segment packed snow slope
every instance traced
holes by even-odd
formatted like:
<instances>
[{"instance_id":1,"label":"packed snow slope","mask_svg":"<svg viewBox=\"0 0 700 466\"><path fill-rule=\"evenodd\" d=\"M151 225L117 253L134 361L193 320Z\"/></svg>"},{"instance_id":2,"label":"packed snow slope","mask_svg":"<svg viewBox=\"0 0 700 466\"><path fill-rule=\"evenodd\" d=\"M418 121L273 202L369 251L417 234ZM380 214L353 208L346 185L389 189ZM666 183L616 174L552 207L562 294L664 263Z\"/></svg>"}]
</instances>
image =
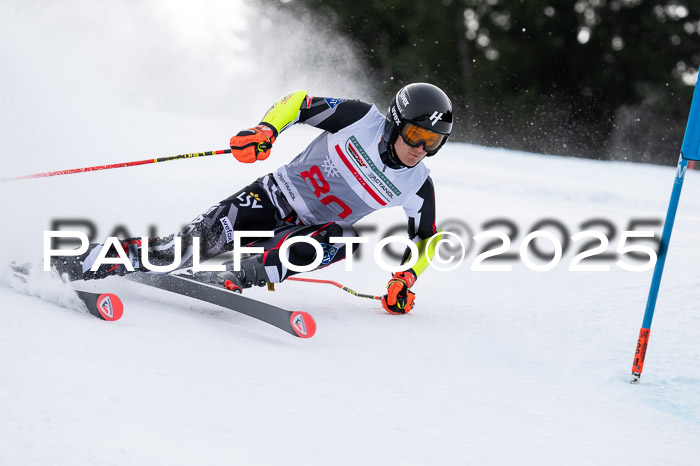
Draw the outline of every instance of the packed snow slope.
<instances>
[{"instance_id":1,"label":"packed snow slope","mask_svg":"<svg viewBox=\"0 0 700 466\"><path fill-rule=\"evenodd\" d=\"M687 176L664 274L641 385L629 385L629 375L652 273L621 270L618 259L638 265L627 254L582 264L609 266L609 271L569 272L575 256L590 238L573 241L569 237L587 229L598 229L610 239L605 252L614 254L624 230L654 230L659 237L674 177L674 168L553 157L448 143L439 155L428 160L437 193L438 226L459 233L470 249L463 263L450 272L427 269L415 286L417 305L408 316L390 316L375 303L324 285L284 282L275 291L249 290L247 296L313 314L319 327L314 338L303 341L246 316L116 278L75 284L83 289L117 292L126 306L120 322L101 322L83 311L66 286L45 276L29 287L19 284L0 266L0 465L176 464L307 465L573 464L696 465L700 456L700 293L699 280L700 182L695 172ZM0 5L2 177L226 148L231 134L256 124L270 104L289 90L303 88L313 95L359 98L386 106L388 96L375 96L351 46L307 17L285 18L251 3L150 1L87 5L79 0L54 3L9 0ZM168 235L219 201L298 154L319 131L299 125L281 134L268 160L248 166L220 156L0 184L0 264L42 260L43 232L57 224L94 234L96 241L111 235ZM349 273L342 264L306 275L336 280L363 293L382 294L389 275L375 264L371 249L385 234L403 234L405 219L401 208L375 213L358 224L370 241ZM540 227L568 245L558 265L546 272L533 271L517 255L527 233ZM510 236L509 258L483 264L512 267L511 271L473 271L472 266L491 239L473 240L474 235L495 228ZM539 239L528 248L532 260L534 248L552 252L549 240Z\"/></svg>"},{"instance_id":2,"label":"packed snow slope","mask_svg":"<svg viewBox=\"0 0 700 466\"><path fill-rule=\"evenodd\" d=\"M274 293L257 288L247 296L314 314L319 328L315 337L302 341L245 316L116 278L79 284L81 288L117 292L125 303L125 315L119 322L99 322L68 301L61 305L18 292L6 276L0 291L0 408L1 464L513 464L696 464L700 454L698 304L696 235L699 227L700 188L696 174L689 172L667 263L641 385L627 383L652 272L624 272L611 260L594 262L611 266L609 272L568 272L568 268L581 243L570 246L557 267L547 272L531 271L519 258L495 263L512 265L512 272L472 272L471 267L484 242L475 245L463 264L451 272L428 270L416 285L417 307L405 317L386 314L377 304L323 285L283 282ZM493 218L508 218L521 229L511 248L516 253L526 231L541 218L559 219L572 236L589 219L608 219L621 232L632 219L663 219L674 172L671 168L559 158L481 148L463 144L448 144L440 155L428 161L437 187L439 222L463 221L477 234ZM182 223L254 177L252 171L264 172L293 155L281 148L268 161L249 169L226 157L3 185L6 211L37 190L50 193L26 220L31 225L12 242L16 260L37 259L41 252L41 234L51 215L90 216L100 227L133 220L133 231L150 222ZM402 224L404 214L398 209L374 214L361 224L376 230L352 273L340 265L308 275L337 280L362 292L381 293L388 276L371 259L371 248L389 226ZM46 299L66 298L63 287L47 281L24 292L43 292ZM157 176L171 181L173 186L138 190L137 185ZM20 251L26 246L34 251L28 257ZM609 252L615 249L618 239L611 238ZM287 137L300 139L292 128Z\"/></svg>"}]
</instances>

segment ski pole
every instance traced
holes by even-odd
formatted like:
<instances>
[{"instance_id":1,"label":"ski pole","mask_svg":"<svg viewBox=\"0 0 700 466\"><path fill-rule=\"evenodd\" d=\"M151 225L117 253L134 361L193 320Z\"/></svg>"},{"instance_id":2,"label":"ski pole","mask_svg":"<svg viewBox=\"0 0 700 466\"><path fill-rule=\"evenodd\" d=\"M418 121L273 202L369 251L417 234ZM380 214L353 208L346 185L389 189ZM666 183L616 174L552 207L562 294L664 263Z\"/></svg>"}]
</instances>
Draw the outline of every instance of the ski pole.
<instances>
[{"instance_id":1,"label":"ski pole","mask_svg":"<svg viewBox=\"0 0 700 466\"><path fill-rule=\"evenodd\" d=\"M632 369L632 374L630 382L634 384L639 383L643 368L648 345L651 326L663 271L682 188L689 161L700 161L700 93L696 85L694 92L685 133L682 144L680 157L677 167L676 174L662 235L658 256L653 275L642 325L638 338Z\"/></svg>"},{"instance_id":2,"label":"ski pole","mask_svg":"<svg viewBox=\"0 0 700 466\"><path fill-rule=\"evenodd\" d=\"M81 168L40 173L15 177L2 178L2 182L12 181L26 179L47 177L63 175L86 172L110 169L133 166L170 161L175 160L192 158L231 153L231 149L192 153L156 158L130 162L125 162L113 164Z\"/></svg>"},{"instance_id":3,"label":"ski pole","mask_svg":"<svg viewBox=\"0 0 700 466\"><path fill-rule=\"evenodd\" d=\"M377 296L366 294L359 293L337 282L329 280L320 279L316 279L296 277L290 277L285 280L313 283L327 284L335 286L357 297L371 299L376 300L380 300L383 298L381 296Z\"/></svg>"}]
</instances>

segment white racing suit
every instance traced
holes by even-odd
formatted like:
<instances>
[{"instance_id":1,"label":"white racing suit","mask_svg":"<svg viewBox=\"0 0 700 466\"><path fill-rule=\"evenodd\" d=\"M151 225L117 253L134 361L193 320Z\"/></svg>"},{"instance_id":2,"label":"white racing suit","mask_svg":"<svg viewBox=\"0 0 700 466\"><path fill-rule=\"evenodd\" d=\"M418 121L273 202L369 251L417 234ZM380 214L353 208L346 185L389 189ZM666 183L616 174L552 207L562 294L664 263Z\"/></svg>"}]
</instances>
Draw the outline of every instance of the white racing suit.
<instances>
[{"instance_id":1,"label":"white racing suit","mask_svg":"<svg viewBox=\"0 0 700 466\"><path fill-rule=\"evenodd\" d=\"M435 234L435 195L428 168L421 162L410 169L393 160L382 139L385 119L375 106L358 101L313 97L297 90L297 98L289 121L276 122L281 131L296 123L308 124L324 130L305 150L290 162L220 202L192 221L178 235L181 239L182 254L178 268L191 267L193 259L193 238L200 238L200 263L233 249L233 231L270 230L276 232L273 238L252 238L242 241L242 245L264 247L263 263L270 282L279 282L296 273L284 267L278 255L283 239L294 236L305 235L317 240L325 253L320 268L346 258L345 243L330 243L330 236L358 236L352 225L375 210L402 205L408 218L408 235L415 243ZM125 265L102 265L94 272L90 270L103 248L103 244L92 244L86 253L77 259L55 258L54 264L59 271L69 273L72 279L89 279L129 273ZM154 265L171 265L175 259L173 235L161 238L151 238L148 243L148 261ZM307 265L315 260L316 251L310 244L298 243L288 249L288 260L295 265ZM130 238L120 242L136 271L147 271L141 261L141 238ZM266 117L280 105L289 105L291 93L271 107ZM116 256L117 252L113 250L107 253L107 257Z\"/></svg>"}]
</instances>

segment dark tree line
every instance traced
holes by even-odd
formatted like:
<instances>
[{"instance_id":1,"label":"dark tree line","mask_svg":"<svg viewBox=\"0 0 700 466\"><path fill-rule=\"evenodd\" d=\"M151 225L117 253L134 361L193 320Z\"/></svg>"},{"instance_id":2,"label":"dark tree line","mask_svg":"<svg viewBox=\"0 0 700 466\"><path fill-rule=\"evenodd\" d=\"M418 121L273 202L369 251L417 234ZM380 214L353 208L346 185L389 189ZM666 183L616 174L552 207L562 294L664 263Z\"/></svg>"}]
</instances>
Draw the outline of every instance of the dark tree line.
<instances>
[{"instance_id":1,"label":"dark tree line","mask_svg":"<svg viewBox=\"0 0 700 466\"><path fill-rule=\"evenodd\" d=\"M423 79L444 88L452 98L459 122L454 138L474 143L556 154L662 163L676 163L700 61L700 0L288 0L277 7L298 14L312 12L320 23L348 37L364 55L377 94L387 102L399 85Z\"/></svg>"}]
</instances>

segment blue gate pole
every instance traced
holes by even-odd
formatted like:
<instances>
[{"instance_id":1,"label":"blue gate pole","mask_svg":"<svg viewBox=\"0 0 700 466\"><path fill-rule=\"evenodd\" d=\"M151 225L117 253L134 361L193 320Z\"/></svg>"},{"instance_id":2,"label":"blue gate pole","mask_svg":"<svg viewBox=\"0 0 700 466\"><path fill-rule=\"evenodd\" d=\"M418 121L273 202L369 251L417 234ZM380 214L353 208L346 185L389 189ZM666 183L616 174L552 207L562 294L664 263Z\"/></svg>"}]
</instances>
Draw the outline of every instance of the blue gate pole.
<instances>
[{"instance_id":1,"label":"blue gate pole","mask_svg":"<svg viewBox=\"0 0 700 466\"><path fill-rule=\"evenodd\" d=\"M689 160L700 160L700 94L696 85L694 93L687 125L684 137L672 192L662 234L658 256L653 275L642 325L639 335L632 370L631 383L638 383L641 375L647 350L650 331L662 275L678 205Z\"/></svg>"},{"instance_id":2,"label":"blue gate pole","mask_svg":"<svg viewBox=\"0 0 700 466\"><path fill-rule=\"evenodd\" d=\"M674 184L663 230L657 261L655 265L654 272L646 306L643 322L639 335L632 370L632 374L631 383L638 383L642 371L647 348L650 330L667 253L685 175L687 169L688 161L681 156L679 161Z\"/></svg>"}]
</instances>

